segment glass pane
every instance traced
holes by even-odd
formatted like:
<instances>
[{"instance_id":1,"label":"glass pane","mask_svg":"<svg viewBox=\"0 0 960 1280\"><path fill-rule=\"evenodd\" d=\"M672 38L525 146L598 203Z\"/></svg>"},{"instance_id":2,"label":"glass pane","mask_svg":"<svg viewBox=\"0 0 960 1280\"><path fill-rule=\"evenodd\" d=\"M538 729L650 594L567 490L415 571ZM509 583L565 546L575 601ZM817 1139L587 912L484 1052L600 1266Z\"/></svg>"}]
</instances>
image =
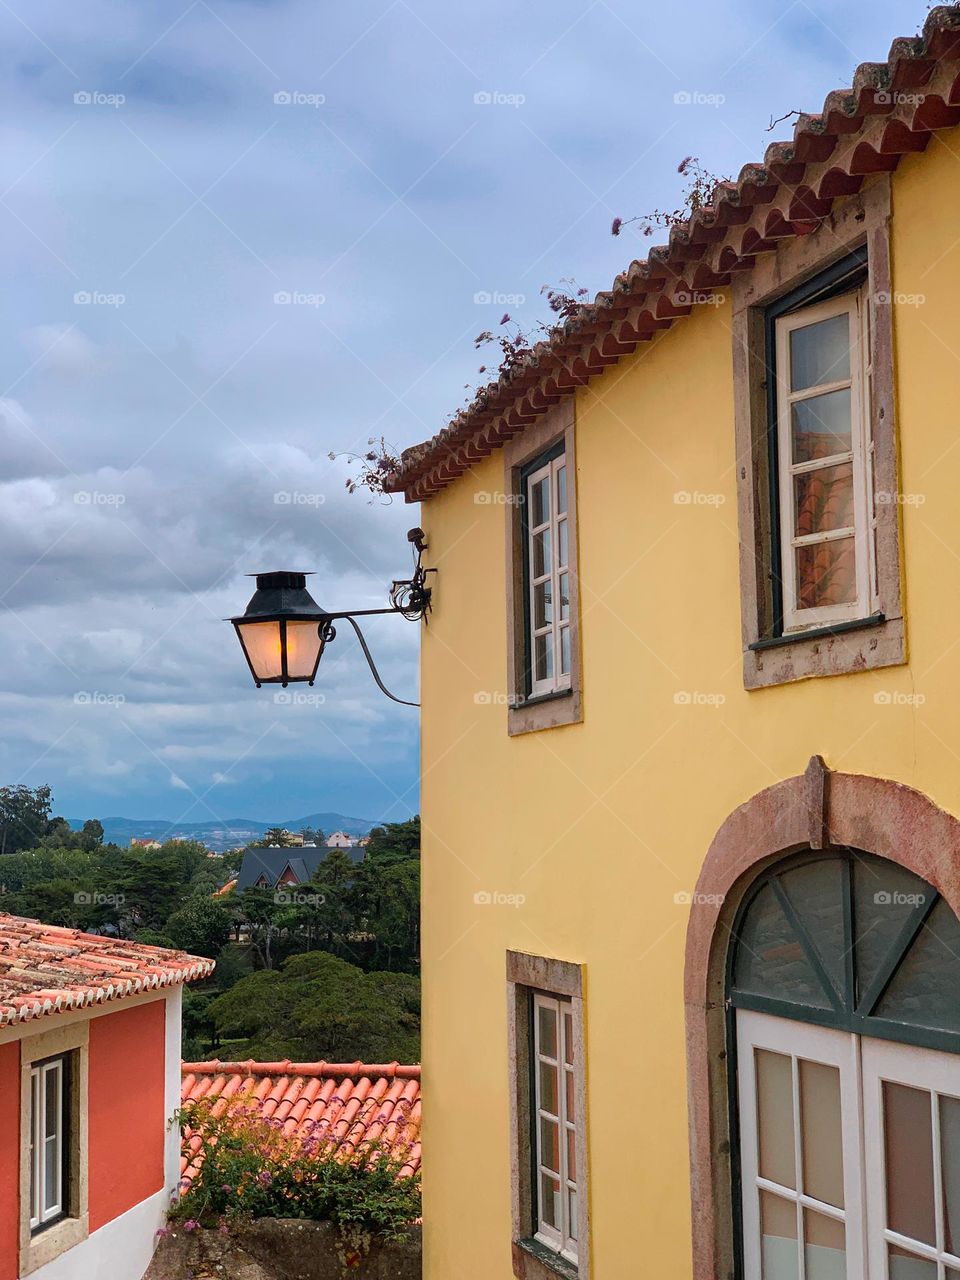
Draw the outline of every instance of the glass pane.
<instances>
[{"instance_id":1,"label":"glass pane","mask_svg":"<svg viewBox=\"0 0 960 1280\"><path fill-rule=\"evenodd\" d=\"M819 322L792 330L790 337L791 390L798 391L817 385L840 381L850 377L850 318L848 312Z\"/></svg>"},{"instance_id":2,"label":"glass pane","mask_svg":"<svg viewBox=\"0 0 960 1280\"><path fill-rule=\"evenodd\" d=\"M575 1084L572 1072L565 1072L566 1112L566 1118L574 1123L576 1119L575 1092Z\"/></svg>"},{"instance_id":3,"label":"glass pane","mask_svg":"<svg viewBox=\"0 0 960 1280\"><path fill-rule=\"evenodd\" d=\"M937 1264L928 1260L919 1258L894 1245L888 1244L889 1280L937 1280Z\"/></svg>"},{"instance_id":4,"label":"glass pane","mask_svg":"<svg viewBox=\"0 0 960 1280\"><path fill-rule=\"evenodd\" d=\"M568 565L568 522L565 520L558 524L558 567L564 567Z\"/></svg>"},{"instance_id":5,"label":"glass pane","mask_svg":"<svg viewBox=\"0 0 960 1280\"><path fill-rule=\"evenodd\" d=\"M258 679L265 680L282 676L282 661L279 623L275 622L245 622L238 625L238 631L247 657Z\"/></svg>"},{"instance_id":6,"label":"glass pane","mask_svg":"<svg viewBox=\"0 0 960 1280\"><path fill-rule=\"evenodd\" d=\"M576 1181L577 1175L576 1152L576 1132L569 1128L566 1132L567 1153L566 1151L567 1167L567 1178L571 1181Z\"/></svg>"},{"instance_id":7,"label":"glass pane","mask_svg":"<svg viewBox=\"0 0 960 1280\"><path fill-rule=\"evenodd\" d=\"M560 631L560 668L561 674L569 674L570 670L570 634L569 627L563 627Z\"/></svg>"},{"instance_id":8,"label":"glass pane","mask_svg":"<svg viewBox=\"0 0 960 1280\"><path fill-rule=\"evenodd\" d=\"M565 1011L563 1015L564 1022L563 1023L564 1047L563 1059L565 1063L572 1066L574 1061L573 1052L573 1019L571 1011Z\"/></svg>"},{"instance_id":9,"label":"glass pane","mask_svg":"<svg viewBox=\"0 0 960 1280\"><path fill-rule=\"evenodd\" d=\"M557 473L557 510L558 514L565 514L567 510L567 494L566 487L567 473L565 465L558 468Z\"/></svg>"},{"instance_id":10,"label":"glass pane","mask_svg":"<svg viewBox=\"0 0 960 1280\"><path fill-rule=\"evenodd\" d=\"M794 1125L792 1060L789 1056L757 1048L755 1054L758 1126L759 1172L762 1177L794 1190L796 1189L796 1155Z\"/></svg>"},{"instance_id":11,"label":"glass pane","mask_svg":"<svg viewBox=\"0 0 960 1280\"><path fill-rule=\"evenodd\" d=\"M568 574L565 573L560 575L559 582L560 604L560 618L564 621L568 620L570 611L569 607L570 603L569 599L570 587Z\"/></svg>"},{"instance_id":12,"label":"glass pane","mask_svg":"<svg viewBox=\"0 0 960 1280\"><path fill-rule=\"evenodd\" d=\"M559 1128L557 1122L540 1117L540 1164L552 1171L559 1173L560 1169L559 1156Z\"/></svg>"},{"instance_id":13,"label":"glass pane","mask_svg":"<svg viewBox=\"0 0 960 1280\"><path fill-rule=\"evenodd\" d=\"M577 1191L573 1189L569 1189L568 1194L568 1234L571 1240L577 1240L578 1214L578 1198Z\"/></svg>"},{"instance_id":14,"label":"glass pane","mask_svg":"<svg viewBox=\"0 0 960 1280\"><path fill-rule=\"evenodd\" d=\"M942 1175L943 1186L945 1245L946 1251L960 1257L960 1099L942 1096L939 1101Z\"/></svg>"},{"instance_id":15,"label":"glass pane","mask_svg":"<svg viewBox=\"0 0 960 1280\"><path fill-rule=\"evenodd\" d=\"M534 627L540 628L553 622L553 594L552 581L548 579L534 587Z\"/></svg>"},{"instance_id":16,"label":"glass pane","mask_svg":"<svg viewBox=\"0 0 960 1280\"><path fill-rule=\"evenodd\" d=\"M44 1167L45 1191L43 1208L45 1212L59 1206L60 1183L59 1156L58 1143L55 1137L46 1139L44 1143Z\"/></svg>"},{"instance_id":17,"label":"glass pane","mask_svg":"<svg viewBox=\"0 0 960 1280\"><path fill-rule=\"evenodd\" d=\"M32 1220L38 1219L40 1213L37 1192L37 1162L39 1158L35 1137L39 1121L38 1109L39 1105L39 1074L36 1070L31 1073L31 1122L30 1126L31 1198L30 1216Z\"/></svg>"},{"instance_id":18,"label":"glass pane","mask_svg":"<svg viewBox=\"0 0 960 1280\"><path fill-rule=\"evenodd\" d=\"M551 633L536 637L534 642L535 658L535 680L551 680L553 675L553 641Z\"/></svg>"},{"instance_id":19,"label":"glass pane","mask_svg":"<svg viewBox=\"0 0 960 1280\"><path fill-rule=\"evenodd\" d=\"M856 571L855 540L853 536L796 548L796 581L797 608L818 608L853 602L856 598Z\"/></svg>"},{"instance_id":20,"label":"glass pane","mask_svg":"<svg viewBox=\"0 0 960 1280\"><path fill-rule=\"evenodd\" d=\"M793 444L793 463L801 463L825 458L850 451L852 447L851 426L851 393L849 388L817 396L795 403L791 407L791 424Z\"/></svg>"},{"instance_id":21,"label":"glass pane","mask_svg":"<svg viewBox=\"0 0 960 1280\"><path fill-rule=\"evenodd\" d=\"M896 973L876 1009L877 1016L924 1027L960 1031L960 1000L956 997L960 987L960 924L947 903L941 899L933 909Z\"/></svg>"},{"instance_id":22,"label":"glass pane","mask_svg":"<svg viewBox=\"0 0 960 1280\"><path fill-rule=\"evenodd\" d=\"M801 1139L803 1174L803 1190L807 1195L838 1208L844 1208L840 1076L839 1068L807 1060L799 1060L801 1109Z\"/></svg>"},{"instance_id":23,"label":"glass pane","mask_svg":"<svg viewBox=\"0 0 960 1280\"><path fill-rule=\"evenodd\" d=\"M540 1090L539 1103L541 1109L555 1115L559 1114L558 1109L558 1071L557 1067L541 1061L539 1065L539 1086Z\"/></svg>"},{"instance_id":24,"label":"glass pane","mask_svg":"<svg viewBox=\"0 0 960 1280\"><path fill-rule=\"evenodd\" d=\"M540 1205L540 1216L544 1223L559 1230L560 1216L560 1183L545 1174L541 1174L540 1183L541 1188Z\"/></svg>"},{"instance_id":25,"label":"glass pane","mask_svg":"<svg viewBox=\"0 0 960 1280\"><path fill-rule=\"evenodd\" d=\"M545 476L540 480L536 481L531 487L531 527L537 527L547 522L549 518L549 478Z\"/></svg>"},{"instance_id":26,"label":"glass pane","mask_svg":"<svg viewBox=\"0 0 960 1280\"><path fill-rule=\"evenodd\" d=\"M769 883L759 890L742 924L734 972L734 986L741 991L774 997L796 1003L824 1009L832 1006L777 900Z\"/></svg>"},{"instance_id":27,"label":"glass pane","mask_svg":"<svg viewBox=\"0 0 960 1280\"><path fill-rule=\"evenodd\" d=\"M853 475L852 461L834 466L823 467L794 476L796 518L795 533L798 537L854 526Z\"/></svg>"},{"instance_id":28,"label":"glass pane","mask_svg":"<svg viewBox=\"0 0 960 1280\"><path fill-rule=\"evenodd\" d=\"M538 578L551 571L551 530L547 529L533 536L533 578Z\"/></svg>"},{"instance_id":29,"label":"glass pane","mask_svg":"<svg viewBox=\"0 0 960 1280\"><path fill-rule=\"evenodd\" d=\"M762 1280L799 1280L799 1250L797 1238L797 1210L794 1203L764 1191L760 1193L761 1207L761 1236Z\"/></svg>"},{"instance_id":30,"label":"glass pane","mask_svg":"<svg viewBox=\"0 0 960 1280\"><path fill-rule=\"evenodd\" d=\"M58 1098L60 1073L59 1068L48 1068L45 1072L45 1130L44 1137L50 1137L56 1135L59 1125L59 1111Z\"/></svg>"},{"instance_id":31,"label":"glass pane","mask_svg":"<svg viewBox=\"0 0 960 1280\"><path fill-rule=\"evenodd\" d=\"M805 1280L846 1280L845 1228L843 1223L811 1210L805 1210L804 1219L805 1245Z\"/></svg>"},{"instance_id":32,"label":"glass pane","mask_svg":"<svg viewBox=\"0 0 960 1280\"><path fill-rule=\"evenodd\" d=\"M813 943L822 962L838 993L845 990L845 942L843 912L843 864L834 857L806 863L787 872L780 877L780 883Z\"/></svg>"},{"instance_id":33,"label":"glass pane","mask_svg":"<svg viewBox=\"0 0 960 1280\"><path fill-rule=\"evenodd\" d=\"M314 621L300 623L288 622L286 627L287 645L287 662L288 674L292 677L311 677L317 664L317 659L321 644L318 624Z\"/></svg>"},{"instance_id":34,"label":"glass pane","mask_svg":"<svg viewBox=\"0 0 960 1280\"><path fill-rule=\"evenodd\" d=\"M556 1059L558 1057L557 1048L558 1041L557 1012L554 1008L538 1004L537 1008L538 1024L538 1052L543 1056Z\"/></svg>"},{"instance_id":35,"label":"glass pane","mask_svg":"<svg viewBox=\"0 0 960 1280\"><path fill-rule=\"evenodd\" d=\"M858 1001L873 981L882 962L895 942L919 895L934 892L922 880L893 862L858 854L854 859L853 882L854 929Z\"/></svg>"},{"instance_id":36,"label":"glass pane","mask_svg":"<svg viewBox=\"0 0 960 1280\"><path fill-rule=\"evenodd\" d=\"M887 1206L887 1227L901 1235L932 1245L936 1243L931 1095L927 1091L884 1080L883 1087L884 1139Z\"/></svg>"}]
</instances>

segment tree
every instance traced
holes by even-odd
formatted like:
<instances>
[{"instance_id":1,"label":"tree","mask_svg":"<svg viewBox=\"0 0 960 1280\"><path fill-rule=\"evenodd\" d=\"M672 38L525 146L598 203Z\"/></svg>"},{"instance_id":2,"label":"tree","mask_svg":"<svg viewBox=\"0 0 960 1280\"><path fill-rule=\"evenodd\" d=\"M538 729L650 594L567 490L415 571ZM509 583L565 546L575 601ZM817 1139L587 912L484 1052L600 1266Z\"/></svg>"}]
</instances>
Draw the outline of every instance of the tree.
<instances>
[{"instance_id":1,"label":"tree","mask_svg":"<svg viewBox=\"0 0 960 1280\"><path fill-rule=\"evenodd\" d=\"M219 1034L225 1038L245 1037L243 1044L234 1051L238 1058L252 1057L262 1060L396 1061L419 1062L420 991L418 978L406 974L366 973L345 961L320 950L289 957L279 970L261 971L240 980L231 990L213 1000L208 1012Z\"/></svg>"},{"instance_id":2,"label":"tree","mask_svg":"<svg viewBox=\"0 0 960 1280\"><path fill-rule=\"evenodd\" d=\"M366 848L366 860L382 859L403 860L413 857L419 858L420 851L421 831L420 816L416 815L412 819L398 823L389 823L373 828L369 834L369 842Z\"/></svg>"},{"instance_id":3,"label":"tree","mask_svg":"<svg viewBox=\"0 0 960 1280\"><path fill-rule=\"evenodd\" d=\"M85 849L92 850L102 845L104 836L104 829L101 822L96 819L91 819L84 822L80 835L80 846Z\"/></svg>"},{"instance_id":4,"label":"tree","mask_svg":"<svg viewBox=\"0 0 960 1280\"><path fill-rule=\"evenodd\" d=\"M33 848L40 844L48 829L51 805L51 789L47 784L33 789L20 785L10 787L0 787L0 855Z\"/></svg>"},{"instance_id":5,"label":"tree","mask_svg":"<svg viewBox=\"0 0 960 1280\"><path fill-rule=\"evenodd\" d=\"M191 954L212 958L216 957L230 937L233 922L230 912L217 900L204 896L194 896L168 917L165 930L177 946Z\"/></svg>"},{"instance_id":6,"label":"tree","mask_svg":"<svg viewBox=\"0 0 960 1280\"><path fill-rule=\"evenodd\" d=\"M266 830L261 838L253 843L250 847L259 848L275 845L282 847L294 847L295 841L290 832L284 828L272 827Z\"/></svg>"},{"instance_id":7,"label":"tree","mask_svg":"<svg viewBox=\"0 0 960 1280\"><path fill-rule=\"evenodd\" d=\"M323 833L311 827L308 826L301 829L300 834L303 840L304 845L314 844L319 845L323 839Z\"/></svg>"}]
</instances>

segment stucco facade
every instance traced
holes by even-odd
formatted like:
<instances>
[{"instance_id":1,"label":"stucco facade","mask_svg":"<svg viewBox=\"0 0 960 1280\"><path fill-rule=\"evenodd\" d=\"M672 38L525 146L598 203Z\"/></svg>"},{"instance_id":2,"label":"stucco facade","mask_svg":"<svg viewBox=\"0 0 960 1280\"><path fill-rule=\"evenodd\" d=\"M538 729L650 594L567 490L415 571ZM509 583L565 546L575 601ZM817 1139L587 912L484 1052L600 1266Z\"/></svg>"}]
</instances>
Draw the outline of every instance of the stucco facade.
<instances>
[{"instance_id":1,"label":"stucco facade","mask_svg":"<svg viewBox=\"0 0 960 1280\"><path fill-rule=\"evenodd\" d=\"M512 1275L509 1026L505 993L506 953L533 953L582 966L589 1163L589 1273L596 1280L693 1275L683 958L692 898L711 842L733 811L767 788L803 774L812 755L821 755L828 769L906 784L952 815L960 815L957 477L960 472L960 344L956 319L960 282L960 128L951 128L846 199L855 205L874 185L889 183L893 360L900 578L906 641L902 664L749 689L745 688L735 402L733 288L585 383L574 396L581 720L511 736L508 635L510 484L502 449L489 454L423 504L422 521L439 574L422 656L424 1076L432 1103L424 1125L425 1273L427 1280L505 1280ZM829 228L817 231L828 257Z\"/></svg>"}]
</instances>

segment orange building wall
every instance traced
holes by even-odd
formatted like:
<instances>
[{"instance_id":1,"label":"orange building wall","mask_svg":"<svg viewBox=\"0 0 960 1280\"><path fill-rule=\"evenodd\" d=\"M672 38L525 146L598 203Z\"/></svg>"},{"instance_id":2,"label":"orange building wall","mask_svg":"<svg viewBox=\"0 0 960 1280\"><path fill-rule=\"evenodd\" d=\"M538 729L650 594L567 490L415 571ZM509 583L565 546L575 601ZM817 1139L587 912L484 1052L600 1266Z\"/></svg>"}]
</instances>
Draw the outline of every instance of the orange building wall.
<instances>
[{"instance_id":1,"label":"orange building wall","mask_svg":"<svg viewBox=\"0 0 960 1280\"><path fill-rule=\"evenodd\" d=\"M16 1280L18 1273L19 1227L19 1198L20 1050L19 1042L0 1045L0 1078L4 1083L4 1088L0 1090L0 1280Z\"/></svg>"},{"instance_id":2,"label":"orange building wall","mask_svg":"<svg viewBox=\"0 0 960 1280\"><path fill-rule=\"evenodd\" d=\"M165 1101L165 1000L160 1000L91 1020L89 1054L89 1215L91 1232L163 1189L164 1181Z\"/></svg>"}]
</instances>

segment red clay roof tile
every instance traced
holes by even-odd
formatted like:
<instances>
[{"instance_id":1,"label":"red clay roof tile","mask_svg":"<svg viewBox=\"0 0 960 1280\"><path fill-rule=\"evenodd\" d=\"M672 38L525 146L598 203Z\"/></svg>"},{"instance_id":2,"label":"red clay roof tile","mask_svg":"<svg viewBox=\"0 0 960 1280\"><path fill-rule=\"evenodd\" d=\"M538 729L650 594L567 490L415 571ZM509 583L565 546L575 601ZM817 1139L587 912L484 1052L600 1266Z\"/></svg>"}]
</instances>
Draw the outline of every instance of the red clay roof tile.
<instances>
[{"instance_id":1,"label":"red clay roof tile","mask_svg":"<svg viewBox=\"0 0 960 1280\"><path fill-rule=\"evenodd\" d=\"M0 1026L177 984L211 974L215 962L180 951L84 933L76 930L0 913Z\"/></svg>"}]
</instances>

